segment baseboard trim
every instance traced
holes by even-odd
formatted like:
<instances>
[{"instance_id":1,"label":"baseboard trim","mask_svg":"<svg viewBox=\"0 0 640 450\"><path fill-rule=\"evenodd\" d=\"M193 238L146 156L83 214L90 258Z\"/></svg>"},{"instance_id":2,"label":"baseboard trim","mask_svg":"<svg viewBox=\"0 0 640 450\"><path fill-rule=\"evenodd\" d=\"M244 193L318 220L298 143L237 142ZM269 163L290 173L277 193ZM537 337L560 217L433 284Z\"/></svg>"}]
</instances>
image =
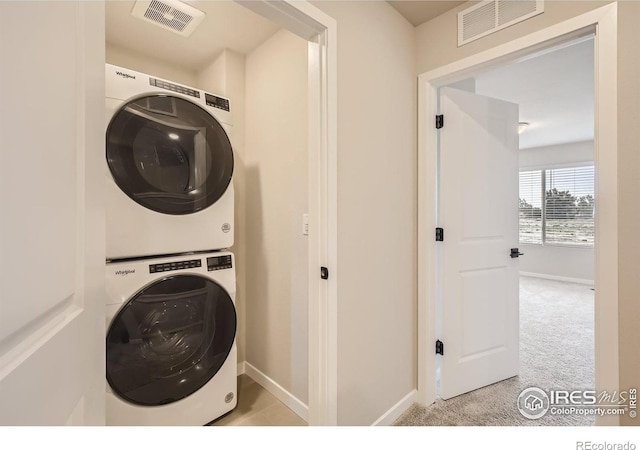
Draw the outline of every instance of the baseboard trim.
<instances>
[{"instance_id":1,"label":"baseboard trim","mask_svg":"<svg viewBox=\"0 0 640 450\"><path fill-rule=\"evenodd\" d=\"M418 392L415 389L410 392L375 421L371 426L385 426L392 425L412 404L416 401Z\"/></svg>"},{"instance_id":2,"label":"baseboard trim","mask_svg":"<svg viewBox=\"0 0 640 450\"><path fill-rule=\"evenodd\" d=\"M587 285L594 286L594 281L592 280L558 276L546 274L527 272L520 272L520 276L525 276L545 279L568 282Z\"/></svg>"},{"instance_id":3,"label":"baseboard trim","mask_svg":"<svg viewBox=\"0 0 640 450\"><path fill-rule=\"evenodd\" d=\"M241 362L237 364L237 375L239 376L245 374L245 362Z\"/></svg>"},{"instance_id":4,"label":"baseboard trim","mask_svg":"<svg viewBox=\"0 0 640 450\"><path fill-rule=\"evenodd\" d=\"M243 373L251 378L274 396L304 420L308 422L308 406L272 379L246 361L240 364L243 364Z\"/></svg>"}]
</instances>

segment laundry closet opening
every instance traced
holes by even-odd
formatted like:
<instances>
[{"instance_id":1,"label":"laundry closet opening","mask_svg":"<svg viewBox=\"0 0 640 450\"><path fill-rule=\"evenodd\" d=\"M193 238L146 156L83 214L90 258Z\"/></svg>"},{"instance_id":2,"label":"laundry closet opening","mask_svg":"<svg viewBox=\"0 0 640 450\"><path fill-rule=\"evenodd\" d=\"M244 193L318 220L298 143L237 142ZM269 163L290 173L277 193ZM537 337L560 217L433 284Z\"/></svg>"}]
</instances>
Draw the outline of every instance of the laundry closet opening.
<instances>
[{"instance_id":1,"label":"laundry closet opening","mask_svg":"<svg viewBox=\"0 0 640 450\"><path fill-rule=\"evenodd\" d=\"M165 91L183 93L192 88L228 102L229 127L225 127L233 152L233 242L228 249L234 256L237 359L237 375L250 378L267 390L261 401L268 396L276 397L281 409L271 408L273 416L291 415L281 425L303 424L307 418L309 399L309 310L309 244L308 215L309 211L308 110L308 41L234 2L198 2L193 5L205 13L204 19L188 37L183 36L133 16L134 1L106 2L106 63L160 79L149 91L162 92L164 81L176 86ZM222 419L231 424L246 420L258 420L248 414L260 412L243 402L256 400L247 394L243 400L242 387L250 383L244 380L238 393L239 408ZM185 248L171 254L188 253L205 249ZM174 240L175 236L168 232L161 239ZM172 181L154 180L164 187ZM211 223L212 234L219 226ZM138 260L150 255L136 254ZM208 382L216 384L216 375ZM165 157L164 164L174 164ZM202 215L202 210L191 215Z\"/></svg>"}]
</instances>

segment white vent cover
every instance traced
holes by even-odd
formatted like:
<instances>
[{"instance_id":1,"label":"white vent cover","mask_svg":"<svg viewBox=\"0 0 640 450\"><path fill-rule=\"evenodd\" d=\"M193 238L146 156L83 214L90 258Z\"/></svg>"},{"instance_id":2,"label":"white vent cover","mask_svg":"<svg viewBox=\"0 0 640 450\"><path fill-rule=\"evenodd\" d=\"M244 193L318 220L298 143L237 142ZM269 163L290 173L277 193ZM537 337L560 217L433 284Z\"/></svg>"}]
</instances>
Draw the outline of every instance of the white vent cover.
<instances>
[{"instance_id":1,"label":"white vent cover","mask_svg":"<svg viewBox=\"0 0 640 450\"><path fill-rule=\"evenodd\" d=\"M544 12L544 0L489 0L481 2L458 13L458 47L492 33L542 13Z\"/></svg>"},{"instance_id":2,"label":"white vent cover","mask_svg":"<svg viewBox=\"0 0 640 450\"><path fill-rule=\"evenodd\" d=\"M153 0L149 1L143 0L138 0L135 4L132 13L133 16L139 18L186 37L190 35L197 26L205 18L205 13L191 6L177 0Z\"/></svg>"}]
</instances>

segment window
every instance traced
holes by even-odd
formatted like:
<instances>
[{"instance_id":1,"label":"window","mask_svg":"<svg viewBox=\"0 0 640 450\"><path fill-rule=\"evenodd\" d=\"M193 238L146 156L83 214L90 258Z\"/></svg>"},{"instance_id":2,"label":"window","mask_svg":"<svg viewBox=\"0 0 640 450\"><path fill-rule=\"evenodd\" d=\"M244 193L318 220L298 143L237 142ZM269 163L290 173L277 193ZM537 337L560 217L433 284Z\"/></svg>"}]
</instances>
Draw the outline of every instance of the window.
<instances>
[{"instance_id":1,"label":"window","mask_svg":"<svg viewBox=\"0 0 640 450\"><path fill-rule=\"evenodd\" d=\"M592 247L594 243L595 230L594 217L594 166L524 171L520 172L519 200L519 243L532 244L552 244Z\"/></svg>"},{"instance_id":2,"label":"window","mask_svg":"<svg viewBox=\"0 0 640 450\"><path fill-rule=\"evenodd\" d=\"M542 244L542 171L530 171L520 172L519 205L519 239L520 243Z\"/></svg>"}]
</instances>

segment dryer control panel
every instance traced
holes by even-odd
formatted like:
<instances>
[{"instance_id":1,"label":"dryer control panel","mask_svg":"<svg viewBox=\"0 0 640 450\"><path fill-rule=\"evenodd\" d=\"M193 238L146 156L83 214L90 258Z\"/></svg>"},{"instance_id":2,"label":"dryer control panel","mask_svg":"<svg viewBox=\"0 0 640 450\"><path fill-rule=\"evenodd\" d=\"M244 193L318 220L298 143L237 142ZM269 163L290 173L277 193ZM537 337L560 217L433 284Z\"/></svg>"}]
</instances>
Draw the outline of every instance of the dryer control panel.
<instances>
[{"instance_id":1,"label":"dryer control panel","mask_svg":"<svg viewBox=\"0 0 640 450\"><path fill-rule=\"evenodd\" d=\"M179 261L168 263L163 263L153 264L149 265L149 272L152 273L179 270L183 269L201 267L201 259L196 259L192 260Z\"/></svg>"},{"instance_id":2,"label":"dryer control panel","mask_svg":"<svg viewBox=\"0 0 640 450\"><path fill-rule=\"evenodd\" d=\"M230 111L229 100L224 98L206 93L205 94L206 105L214 107L226 111Z\"/></svg>"},{"instance_id":3,"label":"dryer control panel","mask_svg":"<svg viewBox=\"0 0 640 450\"><path fill-rule=\"evenodd\" d=\"M149 81L150 85L172 91L187 95L198 98L200 98L200 92L180 85L176 84L153 78L150 78Z\"/></svg>"},{"instance_id":4,"label":"dryer control panel","mask_svg":"<svg viewBox=\"0 0 640 450\"><path fill-rule=\"evenodd\" d=\"M207 267L208 271L212 271L232 268L232 259L231 255L226 255L222 256L208 257L207 260Z\"/></svg>"}]
</instances>

